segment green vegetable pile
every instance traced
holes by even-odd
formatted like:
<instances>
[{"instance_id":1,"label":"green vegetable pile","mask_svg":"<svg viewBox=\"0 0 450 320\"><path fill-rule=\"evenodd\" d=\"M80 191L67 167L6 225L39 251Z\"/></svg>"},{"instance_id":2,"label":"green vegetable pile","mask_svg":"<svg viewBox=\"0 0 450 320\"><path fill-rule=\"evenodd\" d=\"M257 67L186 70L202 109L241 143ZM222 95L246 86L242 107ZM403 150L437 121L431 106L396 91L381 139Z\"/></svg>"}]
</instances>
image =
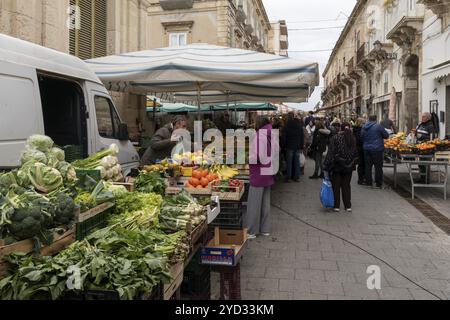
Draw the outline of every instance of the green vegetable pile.
<instances>
[{"instance_id":1,"label":"green vegetable pile","mask_svg":"<svg viewBox=\"0 0 450 320\"><path fill-rule=\"evenodd\" d=\"M148 172L141 172L137 178L135 183L136 189L139 192L150 193L154 193L159 194L163 196L165 195L165 191L167 186L164 180L158 173L152 172L146 173Z\"/></svg>"},{"instance_id":2,"label":"green vegetable pile","mask_svg":"<svg viewBox=\"0 0 450 320\"><path fill-rule=\"evenodd\" d=\"M175 232L181 230L190 232L192 228L197 226L206 220L206 216L203 207L188 193L184 191L177 195L166 197L162 205L159 220L159 224L162 229L168 232Z\"/></svg>"}]
</instances>

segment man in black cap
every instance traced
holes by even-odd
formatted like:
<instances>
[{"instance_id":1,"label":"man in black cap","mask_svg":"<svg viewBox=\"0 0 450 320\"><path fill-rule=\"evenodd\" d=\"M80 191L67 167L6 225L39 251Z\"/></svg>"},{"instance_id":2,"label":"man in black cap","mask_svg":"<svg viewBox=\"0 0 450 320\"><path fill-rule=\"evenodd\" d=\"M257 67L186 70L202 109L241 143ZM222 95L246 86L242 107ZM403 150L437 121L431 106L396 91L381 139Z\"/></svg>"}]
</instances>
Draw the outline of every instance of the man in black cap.
<instances>
[{"instance_id":1,"label":"man in black cap","mask_svg":"<svg viewBox=\"0 0 450 320\"><path fill-rule=\"evenodd\" d=\"M141 160L141 166L143 166L154 163L158 160L163 160L170 157L173 149L178 143L177 139L173 139L172 135L175 130L182 129L186 129L187 125L186 117L182 116L175 116L172 122L168 124L162 128L158 130L152 138L149 147L144 154Z\"/></svg>"}]
</instances>

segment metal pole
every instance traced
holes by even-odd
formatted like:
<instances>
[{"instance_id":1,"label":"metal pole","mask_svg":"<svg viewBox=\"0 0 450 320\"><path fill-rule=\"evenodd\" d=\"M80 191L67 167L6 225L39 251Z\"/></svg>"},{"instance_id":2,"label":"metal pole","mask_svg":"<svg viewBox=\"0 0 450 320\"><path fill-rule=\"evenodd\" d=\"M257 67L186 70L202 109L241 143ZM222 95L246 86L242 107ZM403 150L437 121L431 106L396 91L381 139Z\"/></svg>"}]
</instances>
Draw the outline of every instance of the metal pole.
<instances>
[{"instance_id":1,"label":"metal pole","mask_svg":"<svg viewBox=\"0 0 450 320\"><path fill-rule=\"evenodd\" d=\"M198 107L197 120L200 121L201 121L201 85L198 81L197 86L197 99Z\"/></svg>"}]
</instances>

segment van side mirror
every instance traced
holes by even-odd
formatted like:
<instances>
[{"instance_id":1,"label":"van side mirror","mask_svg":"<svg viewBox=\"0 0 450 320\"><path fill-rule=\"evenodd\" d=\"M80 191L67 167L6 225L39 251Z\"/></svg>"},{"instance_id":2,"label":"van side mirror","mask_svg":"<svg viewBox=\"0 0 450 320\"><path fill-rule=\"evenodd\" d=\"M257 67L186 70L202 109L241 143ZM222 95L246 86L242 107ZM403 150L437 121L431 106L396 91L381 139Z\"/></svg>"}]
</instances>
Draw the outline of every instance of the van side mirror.
<instances>
[{"instance_id":1,"label":"van side mirror","mask_svg":"<svg viewBox=\"0 0 450 320\"><path fill-rule=\"evenodd\" d=\"M128 127L126 123L122 123L119 125L117 138L120 142L121 141L129 140L129 136Z\"/></svg>"}]
</instances>

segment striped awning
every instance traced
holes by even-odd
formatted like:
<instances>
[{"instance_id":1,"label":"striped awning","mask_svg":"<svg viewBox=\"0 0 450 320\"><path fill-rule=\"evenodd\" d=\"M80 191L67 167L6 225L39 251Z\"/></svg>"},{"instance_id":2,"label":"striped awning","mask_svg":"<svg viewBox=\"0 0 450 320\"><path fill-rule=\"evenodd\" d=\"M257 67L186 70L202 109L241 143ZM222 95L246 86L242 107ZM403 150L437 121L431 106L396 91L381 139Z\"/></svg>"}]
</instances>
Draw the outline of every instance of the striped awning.
<instances>
[{"instance_id":1,"label":"striped awning","mask_svg":"<svg viewBox=\"0 0 450 320\"><path fill-rule=\"evenodd\" d=\"M229 93L236 96L234 100L259 101L278 101L295 102L307 100L319 84L319 69L317 63L300 61L285 57L240 49L201 44L194 44L186 46L173 48L164 48L117 55L94 59L85 61L103 82L108 90L143 94L167 92L190 92L195 91Z\"/></svg>"}]
</instances>

